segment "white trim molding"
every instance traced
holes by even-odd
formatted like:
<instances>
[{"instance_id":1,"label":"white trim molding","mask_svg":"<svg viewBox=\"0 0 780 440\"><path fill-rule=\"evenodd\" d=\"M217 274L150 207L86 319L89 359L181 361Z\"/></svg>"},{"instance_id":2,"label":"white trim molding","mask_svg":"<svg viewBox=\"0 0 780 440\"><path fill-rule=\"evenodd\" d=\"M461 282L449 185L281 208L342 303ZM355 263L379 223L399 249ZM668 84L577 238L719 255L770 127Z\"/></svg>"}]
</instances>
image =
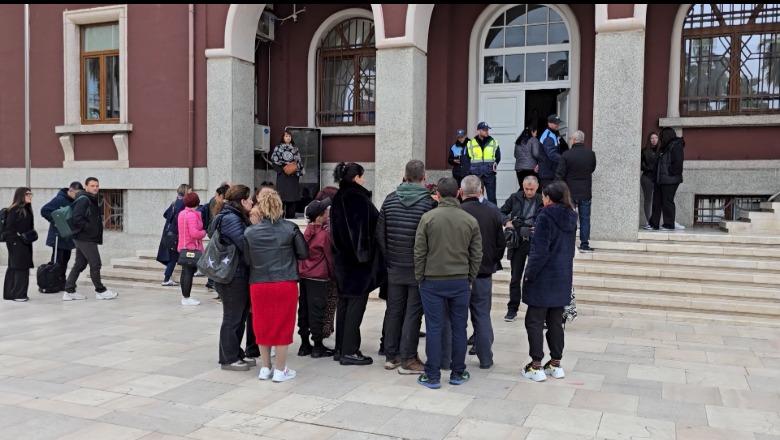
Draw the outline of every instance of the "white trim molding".
<instances>
[{"instance_id":1,"label":"white trim molding","mask_svg":"<svg viewBox=\"0 0 780 440\"><path fill-rule=\"evenodd\" d=\"M673 24L671 37L670 58L668 84L668 95L667 118L676 118L680 116L679 108L680 94L680 85L682 30L685 19L692 4L681 4L678 10Z\"/></svg>"},{"instance_id":2,"label":"white trim molding","mask_svg":"<svg viewBox=\"0 0 780 440\"><path fill-rule=\"evenodd\" d=\"M255 39L260 18L265 8L266 4L231 4L228 11L224 34L224 47L216 49L206 49L205 56L209 58L234 57L250 63L254 64L255 60Z\"/></svg>"},{"instance_id":3,"label":"white trim molding","mask_svg":"<svg viewBox=\"0 0 780 440\"><path fill-rule=\"evenodd\" d=\"M774 114L768 115L746 115L724 116L681 117L673 117L659 118L659 126L663 127L684 128L726 127L745 127L768 126L780 126L780 115Z\"/></svg>"},{"instance_id":4,"label":"white trim molding","mask_svg":"<svg viewBox=\"0 0 780 440\"><path fill-rule=\"evenodd\" d=\"M467 131L476 130L479 114L479 93L481 89L480 81L482 76L481 69L482 62L480 58L483 53L482 47L487 29L492 21L499 12L513 7L501 4L491 4L485 8L476 20L471 32L469 51L468 100L468 108ZM567 124L569 132L577 131L579 114L581 44L580 33L577 18L569 6L562 4L544 4L559 13L564 18L570 37L570 59L569 84L569 111Z\"/></svg>"},{"instance_id":5,"label":"white trim molding","mask_svg":"<svg viewBox=\"0 0 780 440\"><path fill-rule=\"evenodd\" d=\"M377 132L374 124L369 126L357 126L335 127L317 127L320 131L322 136L352 136L373 135Z\"/></svg>"},{"instance_id":6,"label":"white trim molding","mask_svg":"<svg viewBox=\"0 0 780 440\"><path fill-rule=\"evenodd\" d=\"M374 21L375 31L375 41L379 41L379 37L377 28L378 24L372 12L368 10L359 8L349 8L335 13L324 20L315 32L309 46L307 76L307 92L308 126L320 128L323 135L336 134L343 134L345 135L374 133L374 126L366 127L359 126L351 127L318 127L316 124L316 97L317 87L316 82L317 60L317 51L320 40L331 30L338 24L345 20L352 18L366 18Z\"/></svg>"},{"instance_id":7,"label":"white trim molding","mask_svg":"<svg viewBox=\"0 0 780 440\"><path fill-rule=\"evenodd\" d=\"M595 4L595 29L597 33L618 32L644 30L646 27L646 20L647 4L633 4L634 13L633 17L609 19L608 14L608 4Z\"/></svg>"},{"instance_id":8,"label":"white trim molding","mask_svg":"<svg viewBox=\"0 0 780 440\"><path fill-rule=\"evenodd\" d=\"M59 139L62 147L64 156L63 168L129 168L128 152L129 148L128 132L132 131L132 126L129 122L128 107L128 80L127 5L114 5L87 9L69 10L63 11L64 101L64 125L56 126L55 133L60 135ZM119 56L120 82L119 86L120 104L120 119L118 124L81 124L81 87L80 26L115 21L119 24ZM117 161L75 161L74 134L114 133L113 140L117 153Z\"/></svg>"}]
</instances>

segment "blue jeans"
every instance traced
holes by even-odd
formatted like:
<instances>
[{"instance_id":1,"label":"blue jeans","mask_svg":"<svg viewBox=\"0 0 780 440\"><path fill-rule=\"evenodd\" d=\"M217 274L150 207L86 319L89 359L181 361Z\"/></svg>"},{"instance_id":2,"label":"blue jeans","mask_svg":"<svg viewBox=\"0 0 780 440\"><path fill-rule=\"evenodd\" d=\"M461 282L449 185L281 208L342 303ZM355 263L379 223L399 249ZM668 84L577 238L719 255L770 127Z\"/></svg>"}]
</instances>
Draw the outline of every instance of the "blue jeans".
<instances>
[{"instance_id":1,"label":"blue jeans","mask_svg":"<svg viewBox=\"0 0 780 440\"><path fill-rule=\"evenodd\" d=\"M474 344L477 355L481 365L489 365L493 363L493 358L492 345L494 341L494 336L490 314L492 303L492 277L484 277L473 280L470 298L470 303L471 321L474 328Z\"/></svg>"},{"instance_id":2,"label":"blue jeans","mask_svg":"<svg viewBox=\"0 0 780 440\"><path fill-rule=\"evenodd\" d=\"M166 265L166 268L164 272L164 281L170 280L172 276L176 266L178 262L179 253L170 251L170 259Z\"/></svg>"},{"instance_id":3,"label":"blue jeans","mask_svg":"<svg viewBox=\"0 0 780 440\"><path fill-rule=\"evenodd\" d=\"M420 290L426 322L426 357L425 372L429 379L434 382L440 381L441 373L442 330L444 322L445 306L449 308L450 327L452 332L451 346L452 350L451 366L453 375L462 374L466 368L465 364L467 332L466 332L469 301L469 283L467 279L458 280L424 280L420 285Z\"/></svg>"},{"instance_id":4,"label":"blue jeans","mask_svg":"<svg viewBox=\"0 0 780 440\"><path fill-rule=\"evenodd\" d=\"M580 247L589 246L590 226L591 204L591 199L586 200L574 201L574 203L578 211L580 228Z\"/></svg>"}]
</instances>

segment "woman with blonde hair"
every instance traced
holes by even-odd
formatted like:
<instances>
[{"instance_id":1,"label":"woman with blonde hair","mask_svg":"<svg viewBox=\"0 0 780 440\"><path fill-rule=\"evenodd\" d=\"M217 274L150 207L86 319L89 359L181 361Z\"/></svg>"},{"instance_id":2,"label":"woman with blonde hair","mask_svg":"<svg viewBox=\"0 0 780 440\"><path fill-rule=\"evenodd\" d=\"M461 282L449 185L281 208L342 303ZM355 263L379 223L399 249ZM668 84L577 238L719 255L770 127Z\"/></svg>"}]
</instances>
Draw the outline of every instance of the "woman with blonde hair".
<instances>
[{"instance_id":1,"label":"woman with blonde hair","mask_svg":"<svg viewBox=\"0 0 780 440\"><path fill-rule=\"evenodd\" d=\"M308 258L308 249L303 236L296 224L284 219L284 207L278 193L272 190L263 190L258 194L255 209L260 219L258 223L247 228L245 232L245 257L250 269L249 279L253 324L257 343L260 347L262 366L258 377L261 381L271 379L275 382L283 382L295 378L296 372L287 366L288 345L292 345L298 299L298 270L297 261ZM271 347L276 348L276 367L272 370L271 359Z\"/></svg>"}]
</instances>

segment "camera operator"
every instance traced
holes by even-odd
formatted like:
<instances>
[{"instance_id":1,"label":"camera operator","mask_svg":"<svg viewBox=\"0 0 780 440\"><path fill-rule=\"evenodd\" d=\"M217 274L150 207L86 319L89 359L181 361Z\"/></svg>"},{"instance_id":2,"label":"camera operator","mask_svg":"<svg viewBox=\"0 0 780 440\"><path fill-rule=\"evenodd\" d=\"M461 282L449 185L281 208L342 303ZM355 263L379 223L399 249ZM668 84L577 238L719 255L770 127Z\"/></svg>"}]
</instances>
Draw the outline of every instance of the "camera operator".
<instances>
[{"instance_id":1,"label":"camera operator","mask_svg":"<svg viewBox=\"0 0 780 440\"><path fill-rule=\"evenodd\" d=\"M507 313L504 319L508 323L516 320L521 297L522 276L527 257L530 250L530 241L534 231L533 227L535 218L542 206L542 198L537 192L539 185L538 179L533 176L527 176L523 181L521 190L511 195L501 208L501 212L505 217L508 255L511 265L510 298Z\"/></svg>"}]
</instances>

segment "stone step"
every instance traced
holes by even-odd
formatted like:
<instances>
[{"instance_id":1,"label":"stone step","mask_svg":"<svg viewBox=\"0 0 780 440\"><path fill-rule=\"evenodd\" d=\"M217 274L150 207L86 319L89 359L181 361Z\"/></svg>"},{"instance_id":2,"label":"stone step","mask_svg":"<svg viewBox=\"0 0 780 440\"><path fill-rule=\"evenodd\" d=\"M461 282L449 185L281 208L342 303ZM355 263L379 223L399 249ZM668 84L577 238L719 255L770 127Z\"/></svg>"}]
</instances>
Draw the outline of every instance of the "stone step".
<instances>
[{"instance_id":1,"label":"stone step","mask_svg":"<svg viewBox=\"0 0 780 440\"><path fill-rule=\"evenodd\" d=\"M780 234L780 220L771 221L761 220L749 220L745 221L720 221L720 228L729 232L729 234L746 235L752 235L764 233L769 234Z\"/></svg>"},{"instance_id":2,"label":"stone step","mask_svg":"<svg viewBox=\"0 0 780 440\"><path fill-rule=\"evenodd\" d=\"M709 232L691 232L687 231L673 231L669 232L659 231L642 231L638 232L639 242L655 242L696 244L707 243L732 244L740 244L754 246L758 245L769 246L775 246L780 245L780 233L771 234L745 235L734 236L729 234L715 231Z\"/></svg>"},{"instance_id":3,"label":"stone step","mask_svg":"<svg viewBox=\"0 0 780 440\"><path fill-rule=\"evenodd\" d=\"M765 211L772 211L776 214L780 214L780 202L775 201L777 202L761 202L760 204L760 208Z\"/></svg>"},{"instance_id":4,"label":"stone step","mask_svg":"<svg viewBox=\"0 0 780 440\"><path fill-rule=\"evenodd\" d=\"M575 258L575 262L587 262L591 261L610 262L623 264L640 265L687 267L698 267L724 269L759 271L780 272L780 258L763 260L744 257L674 255L643 252L616 252L604 251L605 252L578 253Z\"/></svg>"},{"instance_id":5,"label":"stone step","mask_svg":"<svg viewBox=\"0 0 780 440\"><path fill-rule=\"evenodd\" d=\"M747 218L750 219L751 223L758 223L760 222L773 223L780 226L780 210L776 211L773 209L771 212L767 211L751 211L747 212Z\"/></svg>"},{"instance_id":6,"label":"stone step","mask_svg":"<svg viewBox=\"0 0 780 440\"><path fill-rule=\"evenodd\" d=\"M576 289L582 288L606 291L614 290L619 291L649 292L662 294L685 295L693 295L703 297L722 297L736 299L757 300L771 300L780 301L780 289L774 286L770 287L756 287L727 285L715 283L704 283L696 281L649 280L642 278L611 276L591 276L576 274L573 281Z\"/></svg>"},{"instance_id":7,"label":"stone step","mask_svg":"<svg viewBox=\"0 0 780 440\"><path fill-rule=\"evenodd\" d=\"M101 279L134 282L145 282L159 285L163 279L163 268L161 267L159 271L145 270L140 270L113 268L102 268L101 275ZM206 277L195 277L193 280L193 286L205 286L207 281ZM173 278L175 281L179 281L180 270L175 270Z\"/></svg>"},{"instance_id":8,"label":"stone step","mask_svg":"<svg viewBox=\"0 0 780 440\"><path fill-rule=\"evenodd\" d=\"M645 241L641 242L593 242L592 246L596 249L595 255L602 251L624 251L671 255L725 256L730 257L755 257L780 259L780 247L772 245L765 246L759 245L750 246L726 243L702 243L698 242L684 243L658 242Z\"/></svg>"},{"instance_id":9,"label":"stone step","mask_svg":"<svg viewBox=\"0 0 780 440\"><path fill-rule=\"evenodd\" d=\"M718 282L741 286L750 285L760 285L758 287L775 286L780 285L780 274L772 273L739 272L732 270L727 271L719 268L659 267L619 264L600 262L592 262L584 263L575 261L574 270L575 274L585 274L590 276L599 275L613 275L652 279L695 280L705 282Z\"/></svg>"},{"instance_id":10,"label":"stone step","mask_svg":"<svg viewBox=\"0 0 780 440\"><path fill-rule=\"evenodd\" d=\"M741 315L711 312L706 312L671 310L656 309L638 306L631 306L607 304L577 299L578 319L585 319L589 316L620 319L655 319L662 321L690 324L710 324L715 323L740 326L757 326L780 327L780 320L775 317L767 317L747 315ZM576 326L578 321L567 325Z\"/></svg>"},{"instance_id":11,"label":"stone step","mask_svg":"<svg viewBox=\"0 0 780 440\"><path fill-rule=\"evenodd\" d=\"M703 312L710 312L769 317L780 317L780 304L776 302L752 302L736 300L676 296L647 293L601 291L585 289L577 289L576 298L578 302L594 303L651 308L662 310L691 310Z\"/></svg>"}]
</instances>

